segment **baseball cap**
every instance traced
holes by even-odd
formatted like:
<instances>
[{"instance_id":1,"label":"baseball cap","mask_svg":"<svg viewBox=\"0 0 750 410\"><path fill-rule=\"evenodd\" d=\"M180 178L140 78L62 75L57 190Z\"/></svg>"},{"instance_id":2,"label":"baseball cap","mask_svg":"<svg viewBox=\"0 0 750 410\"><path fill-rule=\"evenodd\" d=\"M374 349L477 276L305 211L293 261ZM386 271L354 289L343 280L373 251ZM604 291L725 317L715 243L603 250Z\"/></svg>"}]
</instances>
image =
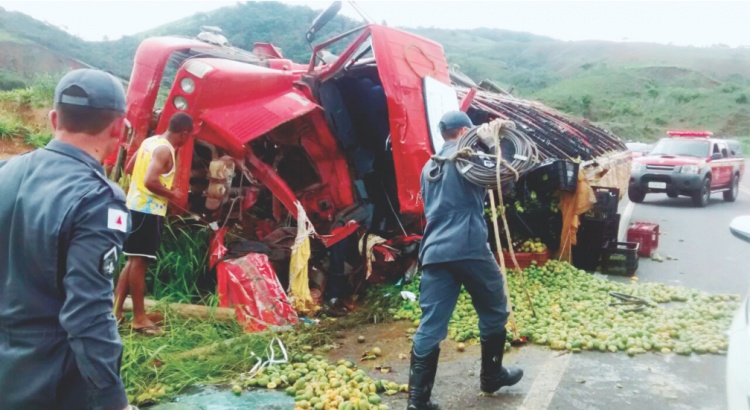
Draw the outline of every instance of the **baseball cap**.
<instances>
[{"instance_id":1,"label":"baseball cap","mask_svg":"<svg viewBox=\"0 0 750 410\"><path fill-rule=\"evenodd\" d=\"M470 128L474 126L467 114L461 111L447 111L441 118L439 125L441 131L443 132L464 127Z\"/></svg>"},{"instance_id":2,"label":"baseball cap","mask_svg":"<svg viewBox=\"0 0 750 410\"><path fill-rule=\"evenodd\" d=\"M77 69L66 74L58 83L55 89L54 98L54 104L62 103L66 104L89 107L97 109L105 109L125 113L125 94L122 84L113 76L103 71L92 69ZM73 93L67 93L74 87L78 87L84 94L83 96L80 91Z\"/></svg>"}]
</instances>

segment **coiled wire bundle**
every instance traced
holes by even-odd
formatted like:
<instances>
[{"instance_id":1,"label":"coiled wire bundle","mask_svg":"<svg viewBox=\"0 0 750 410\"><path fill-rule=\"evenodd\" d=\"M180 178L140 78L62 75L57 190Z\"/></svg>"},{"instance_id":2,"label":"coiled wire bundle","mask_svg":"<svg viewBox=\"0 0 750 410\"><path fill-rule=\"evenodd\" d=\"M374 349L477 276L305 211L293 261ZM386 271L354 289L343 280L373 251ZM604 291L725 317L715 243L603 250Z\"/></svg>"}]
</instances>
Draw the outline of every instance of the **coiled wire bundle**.
<instances>
[{"instance_id":1,"label":"coiled wire bundle","mask_svg":"<svg viewBox=\"0 0 750 410\"><path fill-rule=\"evenodd\" d=\"M489 149L476 133L480 127L474 127L459 139L456 152L448 158L435 155L431 158L437 163L437 173L429 172L427 178L431 180L437 180L442 173L441 168L446 161L453 162L464 178L477 185L492 189L498 189L498 184L505 185L512 181L516 181L523 175L535 167L539 162L539 151L537 145L526 135L522 132L513 128L503 127L496 136L494 149ZM500 162L498 175L498 161Z\"/></svg>"}]
</instances>

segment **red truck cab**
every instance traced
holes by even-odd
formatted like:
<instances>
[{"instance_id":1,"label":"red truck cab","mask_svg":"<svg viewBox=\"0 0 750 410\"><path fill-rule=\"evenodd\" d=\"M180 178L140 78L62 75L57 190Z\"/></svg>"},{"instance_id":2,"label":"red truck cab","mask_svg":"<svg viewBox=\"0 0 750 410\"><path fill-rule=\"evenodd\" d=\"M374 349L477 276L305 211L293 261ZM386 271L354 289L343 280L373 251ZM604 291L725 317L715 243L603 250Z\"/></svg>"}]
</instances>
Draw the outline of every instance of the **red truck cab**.
<instances>
[{"instance_id":1,"label":"red truck cab","mask_svg":"<svg viewBox=\"0 0 750 410\"><path fill-rule=\"evenodd\" d=\"M712 192L722 192L725 201L734 202L739 192L739 182L744 172L744 159L741 154L739 146L735 141L713 138L712 132L702 131L668 131L669 137L661 139L647 155L633 159L628 195L629 199L636 203L643 202L647 193L666 193L671 199L681 195L690 196L695 206L704 207L708 204Z\"/></svg>"}]
</instances>

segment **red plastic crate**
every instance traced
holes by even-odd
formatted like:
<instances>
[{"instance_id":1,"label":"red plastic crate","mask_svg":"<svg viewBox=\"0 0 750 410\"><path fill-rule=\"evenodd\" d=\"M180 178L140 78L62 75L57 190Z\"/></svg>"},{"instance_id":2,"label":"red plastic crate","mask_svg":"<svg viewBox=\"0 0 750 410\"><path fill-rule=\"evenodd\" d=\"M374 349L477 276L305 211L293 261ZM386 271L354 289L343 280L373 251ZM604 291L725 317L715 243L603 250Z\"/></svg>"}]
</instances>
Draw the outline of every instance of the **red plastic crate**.
<instances>
[{"instance_id":1,"label":"red plastic crate","mask_svg":"<svg viewBox=\"0 0 750 410\"><path fill-rule=\"evenodd\" d=\"M517 252L515 254L516 259L521 269L524 269L532 265L532 261L536 261L537 266L544 266L549 258L549 250L537 253ZM515 269L515 266L511 257L510 253L504 251L503 256L505 263L506 268L511 269Z\"/></svg>"},{"instance_id":2,"label":"red plastic crate","mask_svg":"<svg viewBox=\"0 0 750 410\"><path fill-rule=\"evenodd\" d=\"M638 255L645 257L650 257L653 252L658 248L659 234L659 224L640 222L635 222L630 225L627 234L627 242L636 242L640 244Z\"/></svg>"}]
</instances>

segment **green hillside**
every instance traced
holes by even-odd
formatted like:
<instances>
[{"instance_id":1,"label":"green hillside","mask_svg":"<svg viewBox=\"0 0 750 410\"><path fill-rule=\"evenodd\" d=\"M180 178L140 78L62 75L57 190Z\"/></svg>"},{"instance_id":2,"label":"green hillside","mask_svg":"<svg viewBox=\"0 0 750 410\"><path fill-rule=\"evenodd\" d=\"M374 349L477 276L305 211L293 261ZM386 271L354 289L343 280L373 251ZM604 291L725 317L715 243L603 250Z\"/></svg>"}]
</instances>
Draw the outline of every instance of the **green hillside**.
<instances>
[{"instance_id":1,"label":"green hillside","mask_svg":"<svg viewBox=\"0 0 750 410\"><path fill-rule=\"evenodd\" d=\"M750 49L681 47L655 44L593 41L566 42L532 34L497 29L451 30L432 28L406 29L442 43L450 63L476 80L490 79L524 98L536 99L570 114L586 118L614 131L626 139L654 139L670 128L705 128L724 135L750 135ZM246 2L185 18L136 35L109 42L87 42L23 14L0 10L0 90L22 85L39 72L64 71L81 61L108 70L125 79L129 76L135 51L141 40L149 36L164 35L195 36L203 25L219 26L233 45L250 50L256 41L270 41L282 49L286 57L303 62L309 59L310 52L303 35L318 12L308 8L271 2ZM357 25L355 21L338 16L319 37L324 38Z\"/></svg>"}]
</instances>

